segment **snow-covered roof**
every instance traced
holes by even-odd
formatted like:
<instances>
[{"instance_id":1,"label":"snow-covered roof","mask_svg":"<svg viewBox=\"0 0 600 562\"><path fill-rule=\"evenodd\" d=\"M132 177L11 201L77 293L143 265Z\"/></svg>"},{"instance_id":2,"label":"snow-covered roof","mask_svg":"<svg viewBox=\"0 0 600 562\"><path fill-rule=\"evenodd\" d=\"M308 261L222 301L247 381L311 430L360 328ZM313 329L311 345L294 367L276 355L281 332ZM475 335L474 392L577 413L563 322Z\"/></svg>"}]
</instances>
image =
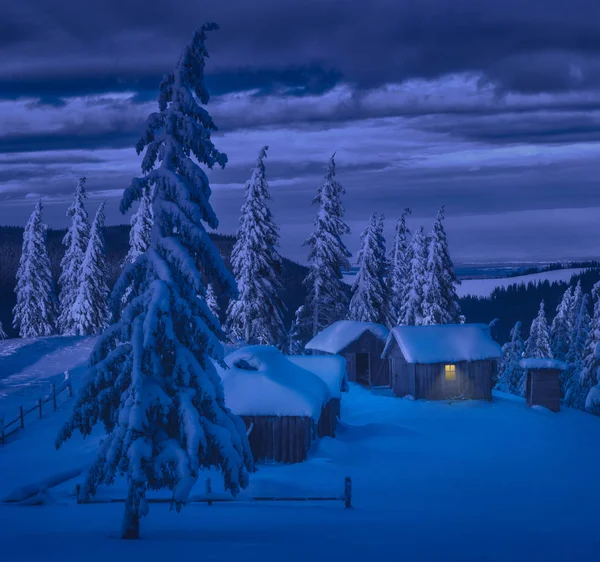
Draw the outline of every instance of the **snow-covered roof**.
<instances>
[{"instance_id":1,"label":"snow-covered roof","mask_svg":"<svg viewBox=\"0 0 600 562\"><path fill-rule=\"evenodd\" d=\"M338 353L351 344L359 339L365 332L369 331L382 341L386 340L389 333L386 327L380 324L367 322L363 322L342 320L334 323L326 328L314 337L306 344L305 349L325 352L334 354Z\"/></svg>"},{"instance_id":2,"label":"snow-covered roof","mask_svg":"<svg viewBox=\"0 0 600 562\"><path fill-rule=\"evenodd\" d=\"M392 329L387 341L382 357L385 357L393 341L396 341L404 357L408 363L427 364L483 360L501 357L502 353L501 346L490 337L488 325L482 324L450 324L448 325L420 326L400 326Z\"/></svg>"},{"instance_id":3,"label":"snow-covered roof","mask_svg":"<svg viewBox=\"0 0 600 562\"><path fill-rule=\"evenodd\" d=\"M548 358L526 358L519 361L519 366L524 369L529 370L538 370L542 369L563 371L567 369L567 364L561 361Z\"/></svg>"},{"instance_id":4,"label":"snow-covered roof","mask_svg":"<svg viewBox=\"0 0 600 562\"><path fill-rule=\"evenodd\" d=\"M291 355L286 356L288 360L319 377L328 386L330 394L332 398L341 398L342 389L347 390L348 386L346 367L346 361L344 357L337 355L315 355L311 356L305 355Z\"/></svg>"},{"instance_id":5,"label":"snow-covered roof","mask_svg":"<svg viewBox=\"0 0 600 562\"><path fill-rule=\"evenodd\" d=\"M288 360L279 350L271 346L247 346L233 352L225 357L225 362L229 368L225 369L217 365L217 370L223 382L226 406L235 414L243 416L306 416L318 420L323 406L330 398L329 389L325 382L311 372Z\"/></svg>"}]
</instances>

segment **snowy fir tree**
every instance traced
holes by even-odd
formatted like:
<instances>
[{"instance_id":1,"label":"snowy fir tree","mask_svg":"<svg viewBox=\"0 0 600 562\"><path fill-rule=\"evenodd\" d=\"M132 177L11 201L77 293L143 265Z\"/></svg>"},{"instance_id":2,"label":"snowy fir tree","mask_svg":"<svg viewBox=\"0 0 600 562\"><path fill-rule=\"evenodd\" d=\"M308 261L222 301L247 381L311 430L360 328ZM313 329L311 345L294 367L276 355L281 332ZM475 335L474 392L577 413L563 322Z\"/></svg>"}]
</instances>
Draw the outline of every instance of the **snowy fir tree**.
<instances>
[{"instance_id":1,"label":"snowy fir tree","mask_svg":"<svg viewBox=\"0 0 600 562\"><path fill-rule=\"evenodd\" d=\"M597 355L600 350L600 282L597 282L592 289L593 309L593 315L591 319L587 335L587 339L583 353L583 360L580 387L580 406L587 409L587 400L592 388L596 386L600 381L598 378L598 370L600 367L600 357ZM600 414L600 412L593 411L590 413ZM591 410L596 410L594 406Z\"/></svg>"},{"instance_id":2,"label":"snowy fir tree","mask_svg":"<svg viewBox=\"0 0 600 562\"><path fill-rule=\"evenodd\" d=\"M89 228L88 215L83 204L86 198L85 188L86 178L82 177L79 181L76 189L74 201L67 211L67 215L71 220L71 224L63 240L65 248L65 253L61 262L61 274L59 279L60 291L59 300L60 306L59 329L64 335L73 335L75 331L75 321L73 317L74 306L80 277L80 270L87 247L89 236Z\"/></svg>"},{"instance_id":3,"label":"snowy fir tree","mask_svg":"<svg viewBox=\"0 0 600 562\"><path fill-rule=\"evenodd\" d=\"M352 297L349 305L348 320L367 322L385 323L384 308L386 296L385 277L386 262L385 241L383 234L383 217L374 213L371 217L369 223L361 235L361 245L357 264L359 268L352 287Z\"/></svg>"},{"instance_id":4,"label":"snowy fir tree","mask_svg":"<svg viewBox=\"0 0 600 562\"><path fill-rule=\"evenodd\" d=\"M304 316L303 306L301 306L295 311L295 316L288 334L288 353L291 355L298 355L303 353L304 348L303 346L305 342L303 341L301 323Z\"/></svg>"},{"instance_id":5,"label":"snowy fir tree","mask_svg":"<svg viewBox=\"0 0 600 562\"><path fill-rule=\"evenodd\" d=\"M231 257L231 261L239 292L238 298L230 302L227 312L226 330L233 340L242 340L248 344L268 344L278 346L281 350L285 346L286 334L283 318L285 307L281 297L282 283L280 278L282 263L277 250L279 237L278 228L267 205L270 198L264 163L268 147L266 146L260 150L256 165L245 188L245 201L241 210L240 224Z\"/></svg>"},{"instance_id":6,"label":"snowy fir tree","mask_svg":"<svg viewBox=\"0 0 600 562\"><path fill-rule=\"evenodd\" d=\"M522 324L519 320L512 329L510 335L510 341L504 344L502 348L502 357L500 362L499 375L497 389L501 391L517 395L522 395L523 383L525 372L519 365L519 363L523 357L524 347L524 343L522 337Z\"/></svg>"},{"instance_id":7,"label":"snowy fir tree","mask_svg":"<svg viewBox=\"0 0 600 562\"><path fill-rule=\"evenodd\" d=\"M387 293L389 297L388 306L388 315L393 326L401 324L401 320L402 304L406 301L410 275L411 247L409 239L409 232L406 222L407 215L411 214L411 210L406 208L396 223L393 245L390 255L390 259L389 274L386 279Z\"/></svg>"},{"instance_id":8,"label":"snowy fir tree","mask_svg":"<svg viewBox=\"0 0 600 562\"><path fill-rule=\"evenodd\" d=\"M15 290L17 297L17 301L13 311L13 325L21 337L40 337L55 334L57 314L57 303L51 273L51 266L46 247L46 239L47 227L42 221L42 202L38 201L24 229L22 251Z\"/></svg>"},{"instance_id":9,"label":"snowy fir tree","mask_svg":"<svg viewBox=\"0 0 600 562\"><path fill-rule=\"evenodd\" d=\"M220 312L220 308L218 304L217 297L214 290L212 283L209 283L207 287L206 292L205 300L207 305L209 309L216 319L219 319Z\"/></svg>"},{"instance_id":10,"label":"snowy fir tree","mask_svg":"<svg viewBox=\"0 0 600 562\"><path fill-rule=\"evenodd\" d=\"M562 375L562 380L564 388L564 401L568 406L579 409L584 409L586 396L583 396L582 376L584 369L584 361L586 353L586 345L590 332L591 320L587 311L589 299L589 295L582 293L579 308L579 312L576 317L570 346L566 361L568 368Z\"/></svg>"},{"instance_id":11,"label":"snowy fir tree","mask_svg":"<svg viewBox=\"0 0 600 562\"><path fill-rule=\"evenodd\" d=\"M444 216L444 207L442 206L438 212L428 243L428 255L422 304L423 318L422 324L427 325L456 323L460 310L456 288L458 281L454 273L454 268L450 257L446 234L443 226Z\"/></svg>"},{"instance_id":12,"label":"snowy fir tree","mask_svg":"<svg viewBox=\"0 0 600 562\"><path fill-rule=\"evenodd\" d=\"M553 358L553 355L550 343L550 337L545 312L544 301L541 301L538 314L531 324L530 333L525 345L525 355L529 358Z\"/></svg>"},{"instance_id":13,"label":"snowy fir tree","mask_svg":"<svg viewBox=\"0 0 600 562\"><path fill-rule=\"evenodd\" d=\"M303 335L300 339L309 339L336 321L345 318L348 308L348 291L342 274L350 268L350 253L341 238L351 232L343 219L345 211L340 197L345 194L344 187L336 180L335 153L329 161L324 183L320 186L312 203L318 206L318 212L314 224L313 232L304 244L309 247L308 261L309 271L304 281L304 285L307 292L306 300L302 310L302 316L297 319Z\"/></svg>"},{"instance_id":14,"label":"snowy fir tree","mask_svg":"<svg viewBox=\"0 0 600 562\"><path fill-rule=\"evenodd\" d=\"M7 335L3 328L2 322L0 320L0 340L6 339L7 337Z\"/></svg>"},{"instance_id":15,"label":"snowy fir tree","mask_svg":"<svg viewBox=\"0 0 600 562\"><path fill-rule=\"evenodd\" d=\"M129 243L129 250L125 259L125 264L134 262L137 257L142 254L149 248L151 241L151 235L153 223L153 218L152 205L150 191L146 190L141 197L137 211L133 215L130 222Z\"/></svg>"},{"instance_id":16,"label":"snowy fir tree","mask_svg":"<svg viewBox=\"0 0 600 562\"><path fill-rule=\"evenodd\" d=\"M206 104L210 96L204 84L205 46L206 32L217 27L210 23L196 31L173 73L166 75L160 86L159 111L149 116L144 134L136 147L138 154L145 150L142 166L143 177L134 179L124 194L120 208L124 214L149 186L153 187L154 222L151 247L132 264L126 265L113 293L113 309L119 314L122 293L133 283L133 297L115 323L100 336L91 355L89 368L75 404L73 413L56 440L59 447L77 429L86 437L100 421L108 432L80 492L83 500L93 495L100 485L113 483L117 473L127 477L128 488L122 532L123 539L139 536L139 519L148 511L147 490L170 488L175 509L184 505L201 469L216 466L223 474L225 487L234 494L247 485L253 462L243 421L226 409L222 384L213 361L223 363L222 331L203 299L196 298L204 293L203 277L217 283L230 295L235 295L235 283L204 227L218 228L218 220L209 202L211 191L206 173L197 164L225 166L226 156L215 148L210 135L216 128L208 112L200 104Z\"/></svg>"},{"instance_id":17,"label":"snowy fir tree","mask_svg":"<svg viewBox=\"0 0 600 562\"><path fill-rule=\"evenodd\" d=\"M109 318L107 272L104 238L103 232L105 219L104 210L105 203L101 202L91 226L90 235L86 250L80 270L79 282L71 316L73 320L73 330L78 335L93 335L97 334L107 327Z\"/></svg>"},{"instance_id":18,"label":"snowy fir tree","mask_svg":"<svg viewBox=\"0 0 600 562\"><path fill-rule=\"evenodd\" d=\"M400 325L421 325L423 322L423 288L425 283L427 268L427 254L426 239L423 227L419 227L413 235L410 268L410 273L406 296L401 310L400 321Z\"/></svg>"},{"instance_id":19,"label":"snowy fir tree","mask_svg":"<svg viewBox=\"0 0 600 562\"><path fill-rule=\"evenodd\" d=\"M569 323L574 331L578 321L581 310L581 305L583 297L583 293L581 285L581 281L578 282L573 292L571 300L569 314Z\"/></svg>"},{"instance_id":20,"label":"snowy fir tree","mask_svg":"<svg viewBox=\"0 0 600 562\"><path fill-rule=\"evenodd\" d=\"M573 328L571 324L571 304L573 297L573 287L568 287L564 293L562 298L556 310L556 314L550 328L551 342L551 346L554 358L563 361L565 360L570 346L571 337Z\"/></svg>"}]
</instances>

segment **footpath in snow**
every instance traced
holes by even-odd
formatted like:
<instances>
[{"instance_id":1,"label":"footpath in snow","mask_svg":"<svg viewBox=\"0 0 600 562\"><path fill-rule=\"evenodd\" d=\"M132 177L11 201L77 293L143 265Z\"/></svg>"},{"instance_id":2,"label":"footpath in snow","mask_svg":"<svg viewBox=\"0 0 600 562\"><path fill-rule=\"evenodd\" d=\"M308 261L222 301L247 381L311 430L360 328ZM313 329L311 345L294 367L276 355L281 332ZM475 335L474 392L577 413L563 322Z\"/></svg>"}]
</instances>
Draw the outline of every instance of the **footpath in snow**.
<instances>
[{"instance_id":1,"label":"footpath in snow","mask_svg":"<svg viewBox=\"0 0 600 562\"><path fill-rule=\"evenodd\" d=\"M123 504L76 505L72 492L81 475L50 490L44 497L45 506L28 507L0 504L0 542L3 561L129 560L162 561L169 558L251 562L325 560L364 561L383 556L412 561L502 562L511 561L583 562L600 560L600 531L597 513L600 502L600 419L569 409L556 414L526 407L521 399L496 394L493 402L438 403L397 399L385 393L377 395L354 385L342 401L343 423L336 438L322 439L307 462L295 465L261 465L241 499L254 495L341 495L345 476L353 477L353 509L345 510L342 502L192 504L176 515L167 505L152 504L149 516L142 521L142 541L117 540ZM0 450L0 499L17 489L85 466L93 457L102 437L101 427L87 441L76 436L57 452L54 448L54 436L68 414L65 404L61 411L40 421ZM118 480L112 488L99 491L104 499L125 497L125 483ZM200 479L193 494L204 492L204 479ZM213 474L214 489L219 492L219 477Z\"/></svg>"}]
</instances>

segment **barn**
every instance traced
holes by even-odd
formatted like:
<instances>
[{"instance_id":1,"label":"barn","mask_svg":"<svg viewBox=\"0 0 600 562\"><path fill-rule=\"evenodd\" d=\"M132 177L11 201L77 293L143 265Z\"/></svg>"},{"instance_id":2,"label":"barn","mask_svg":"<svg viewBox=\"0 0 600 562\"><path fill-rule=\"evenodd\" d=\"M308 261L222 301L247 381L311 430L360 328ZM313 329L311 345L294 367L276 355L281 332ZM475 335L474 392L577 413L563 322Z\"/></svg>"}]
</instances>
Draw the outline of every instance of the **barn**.
<instances>
[{"instance_id":1,"label":"barn","mask_svg":"<svg viewBox=\"0 0 600 562\"><path fill-rule=\"evenodd\" d=\"M247 346L231 353L225 357L226 369L217 365L217 370L222 380L226 406L235 414L241 417L245 423L252 452L256 461L270 460L279 462L292 463L303 461L319 432L319 424L329 429L331 422L328 406L331 396L327 383L312 372L288 360L279 350L271 346ZM326 422L320 420L325 412Z\"/></svg>"},{"instance_id":2,"label":"barn","mask_svg":"<svg viewBox=\"0 0 600 562\"><path fill-rule=\"evenodd\" d=\"M411 396L417 399L441 400L455 398L464 398L492 400L492 381L497 369L497 361L502 355L501 347L491 338L488 325L482 324L458 324L452 325L418 326L402 326L393 328L388 338L382 357L389 363L394 393L397 396Z\"/></svg>"},{"instance_id":3,"label":"barn","mask_svg":"<svg viewBox=\"0 0 600 562\"><path fill-rule=\"evenodd\" d=\"M382 359L382 353L389 333L386 327L380 324L374 323L351 321L338 321L323 330L306 344L305 349L315 353L339 355L346 359L346 370L349 381L356 382L368 388L386 386L391 386L391 381L388 362Z\"/></svg>"}]
</instances>

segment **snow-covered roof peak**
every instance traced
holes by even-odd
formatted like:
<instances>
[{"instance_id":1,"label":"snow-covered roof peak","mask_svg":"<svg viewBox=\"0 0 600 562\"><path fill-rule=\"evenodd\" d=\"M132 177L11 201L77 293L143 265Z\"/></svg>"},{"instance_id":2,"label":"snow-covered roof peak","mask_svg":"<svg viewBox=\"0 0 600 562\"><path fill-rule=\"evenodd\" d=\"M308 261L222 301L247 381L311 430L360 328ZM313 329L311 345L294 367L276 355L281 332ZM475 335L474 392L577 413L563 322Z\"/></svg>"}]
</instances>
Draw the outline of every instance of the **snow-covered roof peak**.
<instances>
[{"instance_id":1,"label":"snow-covered roof peak","mask_svg":"<svg viewBox=\"0 0 600 562\"><path fill-rule=\"evenodd\" d=\"M393 342L397 342L404 357L408 363L428 364L492 359L501 357L502 353L501 346L491 338L488 325L482 324L449 324L447 325L419 326L400 326L392 329L387 341L382 357L386 356Z\"/></svg>"},{"instance_id":2,"label":"snow-covered roof peak","mask_svg":"<svg viewBox=\"0 0 600 562\"><path fill-rule=\"evenodd\" d=\"M376 323L344 320L334 323L326 328L307 343L305 349L325 352L334 354L338 353L351 344L359 339L364 333L368 331L382 341L386 341L389 332L385 326Z\"/></svg>"},{"instance_id":3,"label":"snow-covered roof peak","mask_svg":"<svg viewBox=\"0 0 600 562\"><path fill-rule=\"evenodd\" d=\"M345 358L338 355L287 355L288 360L314 374L326 383L332 398L341 398L341 393L348 390L348 383Z\"/></svg>"},{"instance_id":4,"label":"snow-covered roof peak","mask_svg":"<svg viewBox=\"0 0 600 562\"><path fill-rule=\"evenodd\" d=\"M519 365L522 369L529 370L554 370L563 371L567 369L567 364L561 361L549 358L525 358L519 361Z\"/></svg>"},{"instance_id":5,"label":"snow-covered roof peak","mask_svg":"<svg viewBox=\"0 0 600 562\"><path fill-rule=\"evenodd\" d=\"M313 373L288 360L279 350L272 346L257 346L244 347L233 352L225 357L225 362L229 368L225 369L217 365L217 370L222 380L225 394L225 404L233 413L243 416L301 416L312 417L315 421L319 419L322 407L331 397L327 384Z\"/></svg>"}]
</instances>

